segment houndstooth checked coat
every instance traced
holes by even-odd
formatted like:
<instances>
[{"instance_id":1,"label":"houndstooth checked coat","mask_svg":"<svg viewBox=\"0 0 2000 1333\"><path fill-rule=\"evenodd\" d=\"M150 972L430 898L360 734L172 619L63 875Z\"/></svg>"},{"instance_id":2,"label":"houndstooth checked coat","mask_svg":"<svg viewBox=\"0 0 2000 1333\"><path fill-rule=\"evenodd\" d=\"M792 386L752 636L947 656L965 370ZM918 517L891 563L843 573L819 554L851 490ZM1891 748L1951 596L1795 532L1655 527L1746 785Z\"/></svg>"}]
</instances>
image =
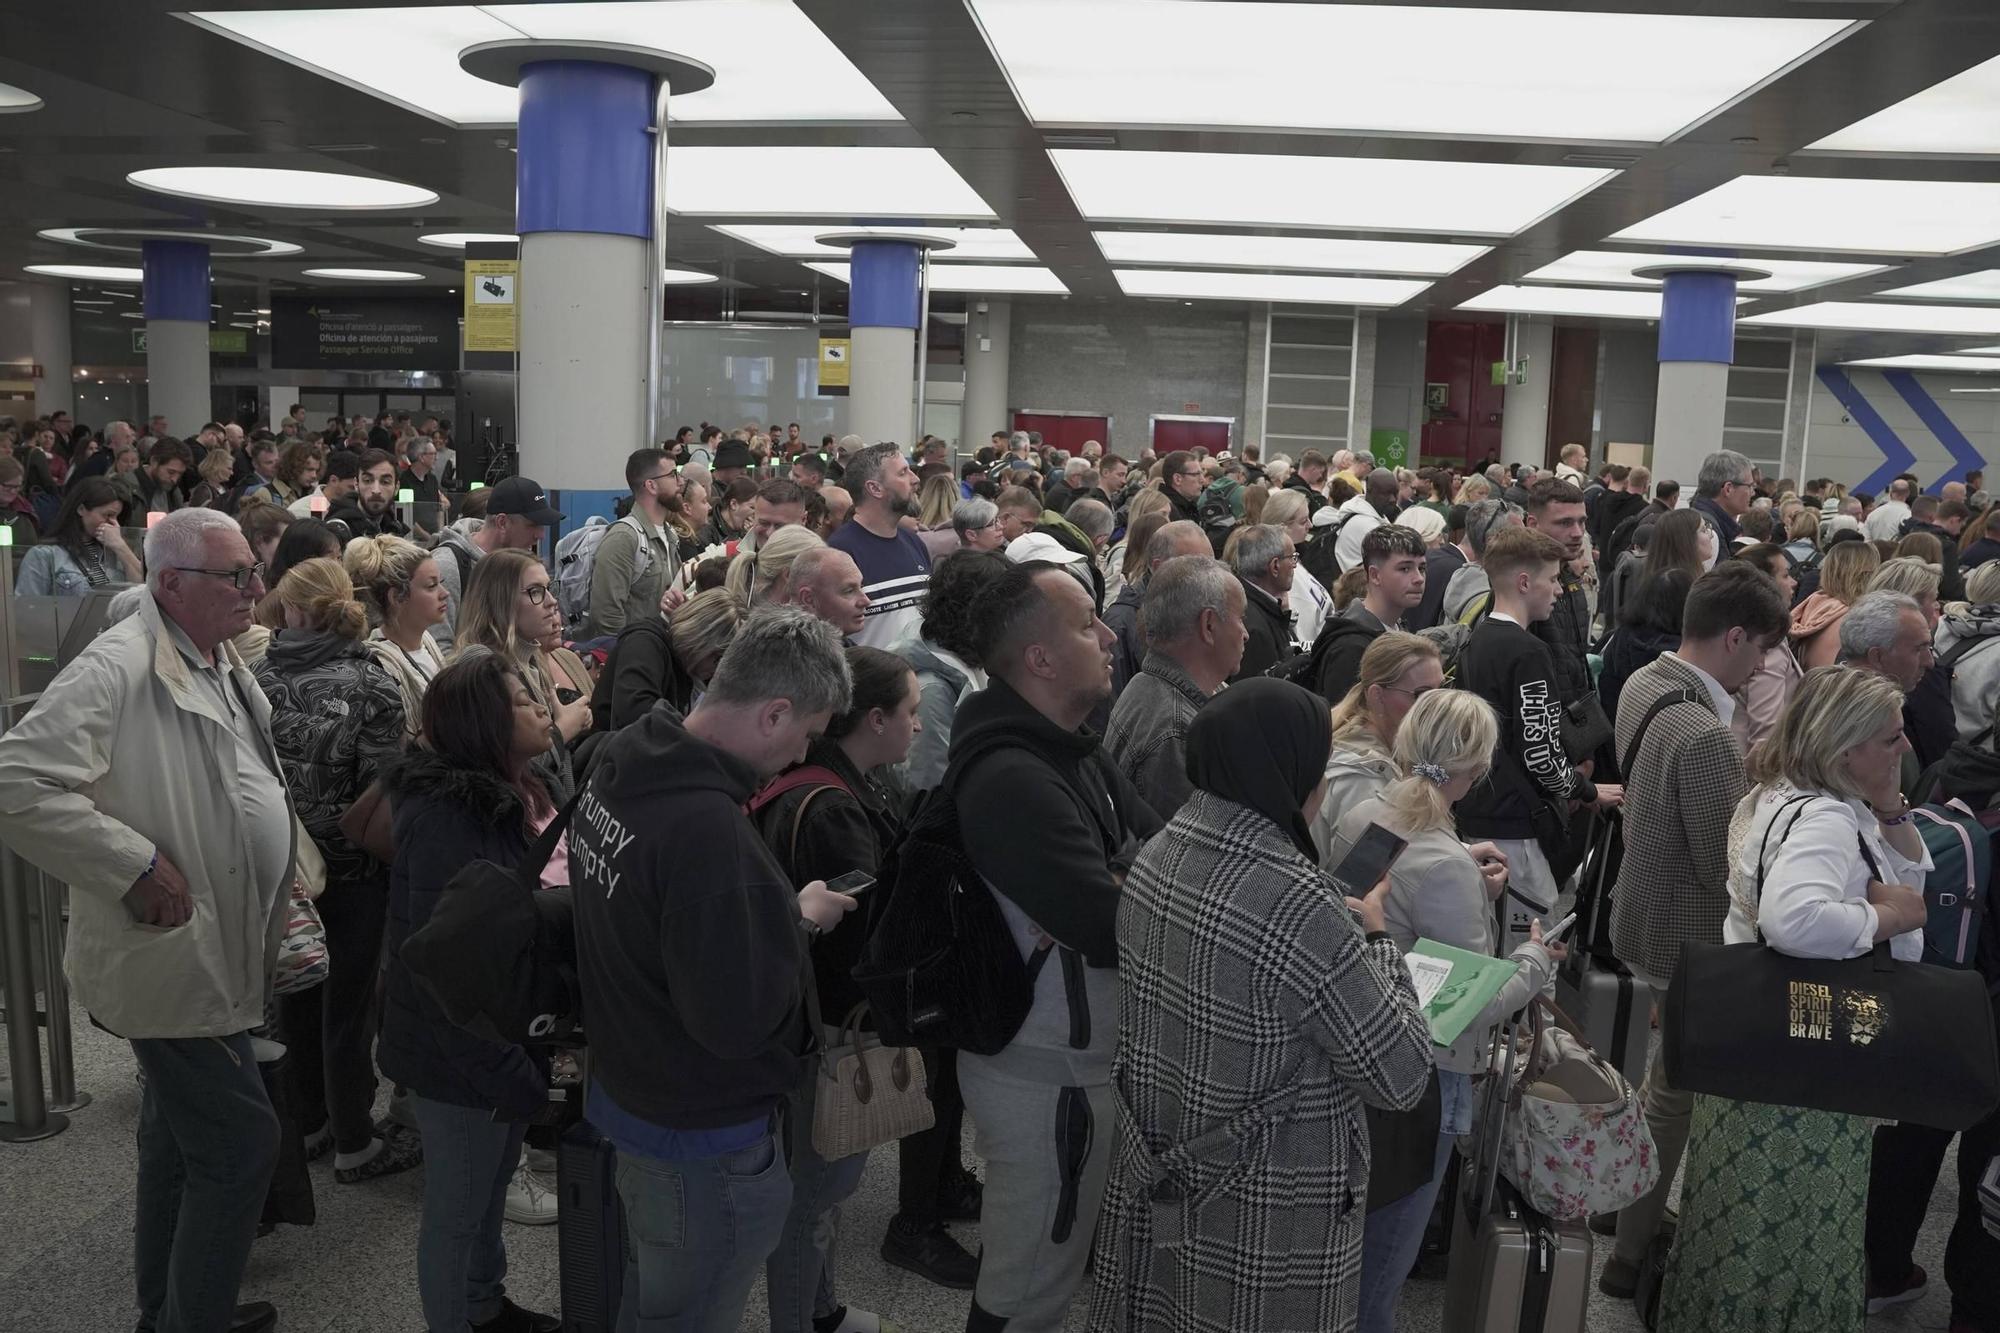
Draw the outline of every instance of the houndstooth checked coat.
<instances>
[{"instance_id":1,"label":"houndstooth checked coat","mask_svg":"<svg viewBox=\"0 0 2000 1333\"><path fill-rule=\"evenodd\" d=\"M1199 790L1132 865L1119 909L1119 1042L1112 1077L1120 1131L1095 1252L1091 1333L1227 1333L1342 1330L1353 1328L1369 1151L1361 1101L1404 1110L1421 1098L1433 1063L1430 1034L1396 947L1385 938L1365 942L1336 884L1263 815Z\"/></svg>"}]
</instances>

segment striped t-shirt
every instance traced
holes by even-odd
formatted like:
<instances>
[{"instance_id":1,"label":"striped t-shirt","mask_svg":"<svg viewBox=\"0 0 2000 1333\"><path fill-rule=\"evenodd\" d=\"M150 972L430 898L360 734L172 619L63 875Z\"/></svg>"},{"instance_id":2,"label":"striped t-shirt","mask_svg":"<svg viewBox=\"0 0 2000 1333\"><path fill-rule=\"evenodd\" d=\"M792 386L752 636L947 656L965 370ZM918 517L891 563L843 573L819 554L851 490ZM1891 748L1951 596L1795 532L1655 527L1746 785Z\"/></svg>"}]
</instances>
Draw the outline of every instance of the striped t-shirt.
<instances>
[{"instance_id":1,"label":"striped t-shirt","mask_svg":"<svg viewBox=\"0 0 2000 1333\"><path fill-rule=\"evenodd\" d=\"M853 644L887 650L918 633L930 574L931 560L918 534L899 527L893 537L881 538L851 519L834 532L827 545L851 555L860 570L865 592L869 600L862 629L850 637Z\"/></svg>"}]
</instances>

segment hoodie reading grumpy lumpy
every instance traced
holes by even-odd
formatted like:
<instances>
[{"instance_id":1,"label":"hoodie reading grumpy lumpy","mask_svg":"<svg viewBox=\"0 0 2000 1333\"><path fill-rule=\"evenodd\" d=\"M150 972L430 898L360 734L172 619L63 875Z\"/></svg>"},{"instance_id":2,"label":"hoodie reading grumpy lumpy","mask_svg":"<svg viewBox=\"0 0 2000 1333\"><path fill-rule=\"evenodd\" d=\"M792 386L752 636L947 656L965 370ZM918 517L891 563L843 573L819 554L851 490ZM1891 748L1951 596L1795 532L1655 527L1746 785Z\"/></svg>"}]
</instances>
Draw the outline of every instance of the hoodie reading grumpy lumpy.
<instances>
[{"instance_id":1,"label":"hoodie reading grumpy lumpy","mask_svg":"<svg viewBox=\"0 0 2000 1333\"><path fill-rule=\"evenodd\" d=\"M807 1039L802 1007L805 961L795 891L741 808L759 784L755 772L731 755L686 733L671 709L658 708L607 741L573 816L568 839L585 1013L596 1082L622 1111L677 1131L735 1126L765 1116L798 1080Z\"/></svg>"}]
</instances>

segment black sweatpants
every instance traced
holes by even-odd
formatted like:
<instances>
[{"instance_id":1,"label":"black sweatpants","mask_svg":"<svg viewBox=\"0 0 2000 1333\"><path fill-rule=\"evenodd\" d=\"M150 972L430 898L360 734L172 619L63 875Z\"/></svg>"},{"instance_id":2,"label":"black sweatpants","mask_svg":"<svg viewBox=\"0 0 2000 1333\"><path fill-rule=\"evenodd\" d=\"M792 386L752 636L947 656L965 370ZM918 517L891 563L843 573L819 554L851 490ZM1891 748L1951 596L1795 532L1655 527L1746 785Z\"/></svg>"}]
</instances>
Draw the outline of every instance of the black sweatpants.
<instances>
[{"instance_id":1,"label":"black sweatpants","mask_svg":"<svg viewBox=\"0 0 2000 1333\"><path fill-rule=\"evenodd\" d=\"M1915 1243L1952 1136L1950 1131L1901 1123L1875 1129L1864 1239L1870 1280L1887 1287L1900 1282L1911 1272ZM1952 1320L1991 1333L2000 1333L2000 1242L1985 1231L1978 1199L1978 1180L2000 1145L2000 1111L1959 1135L1957 1212L1944 1255L1944 1275L1952 1297Z\"/></svg>"},{"instance_id":2,"label":"black sweatpants","mask_svg":"<svg viewBox=\"0 0 2000 1333\"><path fill-rule=\"evenodd\" d=\"M955 1049L922 1048L935 1115L934 1127L899 1141L899 1213L907 1222L928 1226L940 1221L940 1190L947 1176L961 1169L961 1144L964 1104L957 1077L957 1053Z\"/></svg>"},{"instance_id":3,"label":"black sweatpants","mask_svg":"<svg viewBox=\"0 0 2000 1333\"><path fill-rule=\"evenodd\" d=\"M379 973L388 906L387 881L377 879L330 884L315 904L324 927L328 954L328 976L323 985L279 999L280 1026L288 1051L288 1102L308 1138L330 1122L338 1152L365 1150L374 1135L373 1111L376 1089L373 1047L379 1021Z\"/></svg>"}]
</instances>

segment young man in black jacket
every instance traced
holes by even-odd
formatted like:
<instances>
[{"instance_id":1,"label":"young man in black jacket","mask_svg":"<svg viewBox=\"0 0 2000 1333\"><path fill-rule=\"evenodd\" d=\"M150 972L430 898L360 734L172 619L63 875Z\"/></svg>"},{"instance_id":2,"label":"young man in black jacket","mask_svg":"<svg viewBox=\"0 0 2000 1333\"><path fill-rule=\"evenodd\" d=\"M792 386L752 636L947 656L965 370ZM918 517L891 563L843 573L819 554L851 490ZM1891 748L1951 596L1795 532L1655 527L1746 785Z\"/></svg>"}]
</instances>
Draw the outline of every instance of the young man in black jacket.
<instances>
[{"instance_id":1,"label":"young man in black jacket","mask_svg":"<svg viewBox=\"0 0 2000 1333\"><path fill-rule=\"evenodd\" d=\"M1112 638L1077 581L1054 563L1032 562L1011 567L986 596L977 652L992 682L961 705L954 724L946 786L953 794L967 855L997 899L1023 959L1037 966L1031 1010L1011 1042L995 1056L960 1053L958 1079L987 1167L981 1218L982 1256L968 1333L1055 1333L1084 1275L1116 1134L1109 1070L1116 1041L1116 917L1126 867L1161 822L1083 726L1086 717L1110 692Z\"/></svg>"},{"instance_id":2,"label":"young man in black jacket","mask_svg":"<svg viewBox=\"0 0 2000 1333\"><path fill-rule=\"evenodd\" d=\"M1591 612L1583 581L1573 566L1587 555L1586 513L1582 493L1570 482L1552 479L1536 483L1530 490L1523 525L1553 538L1562 547L1558 594L1549 612L1530 629L1549 647L1561 702L1565 705L1579 700L1593 688L1587 658L1591 636Z\"/></svg>"},{"instance_id":3,"label":"young man in black jacket","mask_svg":"<svg viewBox=\"0 0 2000 1333\"><path fill-rule=\"evenodd\" d=\"M1367 581L1363 596L1355 599L1342 614L1328 620L1313 648L1321 657L1313 687L1332 705L1338 705L1360 677L1360 662L1368 646L1388 630L1405 628L1405 618L1424 596L1427 576L1425 542L1414 530L1393 524L1379 524L1362 537L1360 559Z\"/></svg>"},{"instance_id":4,"label":"young man in black jacket","mask_svg":"<svg viewBox=\"0 0 2000 1333\"><path fill-rule=\"evenodd\" d=\"M1509 948L1526 938L1534 918L1551 925L1560 886L1550 867L1549 849L1560 850L1567 840L1570 816L1576 805L1594 803L1606 808L1621 803L1623 789L1609 784L1597 786L1571 766L1564 749L1559 678L1547 646L1530 628L1546 618L1562 593L1563 546L1544 533L1521 527L1504 529L1489 539L1482 561L1492 586L1492 609L1468 639L1458 662L1458 685L1485 698L1498 712L1501 736L1491 773L1457 805L1459 835L1468 839L1490 839L1507 854L1510 873L1504 912Z\"/></svg>"},{"instance_id":5,"label":"young man in black jacket","mask_svg":"<svg viewBox=\"0 0 2000 1333\"><path fill-rule=\"evenodd\" d=\"M764 607L747 619L685 725L661 707L606 741L567 832L578 951L593 1064L586 1115L618 1149L617 1179L629 1230L623 1301L646 1321L691 1328L735 1328L753 1280L780 1239L793 1188L774 1114L796 1085L810 1042L803 1006L807 935L832 925L857 904L815 880L796 892L742 807L765 781L804 757L808 743L850 699L851 677L836 630L797 607Z\"/></svg>"}]
</instances>

